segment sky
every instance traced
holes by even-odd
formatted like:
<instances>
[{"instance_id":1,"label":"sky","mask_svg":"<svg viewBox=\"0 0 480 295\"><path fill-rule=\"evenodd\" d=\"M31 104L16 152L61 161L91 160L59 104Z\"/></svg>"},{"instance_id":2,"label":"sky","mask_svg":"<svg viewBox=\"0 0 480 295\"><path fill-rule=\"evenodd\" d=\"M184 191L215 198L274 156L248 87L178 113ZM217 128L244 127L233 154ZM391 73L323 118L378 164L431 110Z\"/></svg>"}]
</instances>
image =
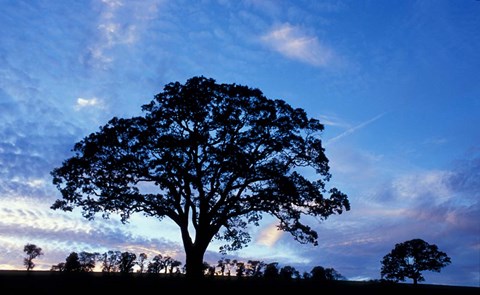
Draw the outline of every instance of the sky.
<instances>
[{"instance_id":1,"label":"sky","mask_svg":"<svg viewBox=\"0 0 480 295\"><path fill-rule=\"evenodd\" d=\"M109 250L168 255L185 262L178 228L171 222L134 215L128 224L122 224L118 218L85 220L79 208L70 213L49 209L60 194L52 183L50 172L73 154L71 150L74 144L116 116L125 118L141 115L141 106L151 101L170 82L183 82L194 76L206 76L222 83L234 83L260 89L267 98L284 100L326 125L322 136L332 176L328 185L337 187L349 196L351 210L322 221L309 221L320 236L318 246L299 244L289 234L276 231L276 220L266 216L259 227L249 228L253 240L243 249L226 257L245 261L253 259L293 266L298 270L308 272L315 266L332 267L348 280L380 280L381 259L399 243L418 238L435 245L453 261L439 273L424 271L425 283L480 287L480 0L309 1L256 0L146 1L103 0L75 1L0 1L0 269L23 269L24 245L31 242L42 248L44 254L35 259L35 270L49 270L52 265L63 262L70 252L105 252ZM221 258L217 243L212 243L204 258L213 265Z\"/></svg>"}]
</instances>

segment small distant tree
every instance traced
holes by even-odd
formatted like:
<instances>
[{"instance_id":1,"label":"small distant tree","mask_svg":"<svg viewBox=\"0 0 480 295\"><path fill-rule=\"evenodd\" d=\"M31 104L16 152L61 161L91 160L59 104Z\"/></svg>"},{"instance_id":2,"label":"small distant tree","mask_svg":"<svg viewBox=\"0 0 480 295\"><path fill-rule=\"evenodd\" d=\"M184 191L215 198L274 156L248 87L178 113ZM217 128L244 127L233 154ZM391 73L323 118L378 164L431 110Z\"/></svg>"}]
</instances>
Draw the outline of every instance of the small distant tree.
<instances>
[{"instance_id":1,"label":"small distant tree","mask_svg":"<svg viewBox=\"0 0 480 295\"><path fill-rule=\"evenodd\" d=\"M32 270L35 266L33 259L37 258L38 256L43 255L42 249L34 244L29 244L29 243L24 246L24 250L23 250L27 255L26 259L25 257L24 260L24 264L27 268L27 272L28 271Z\"/></svg>"},{"instance_id":2,"label":"small distant tree","mask_svg":"<svg viewBox=\"0 0 480 295\"><path fill-rule=\"evenodd\" d=\"M262 261L256 260L249 260L247 261L246 274L248 276L255 277L259 277L263 276L263 271L266 265L266 263Z\"/></svg>"},{"instance_id":3,"label":"small distant tree","mask_svg":"<svg viewBox=\"0 0 480 295\"><path fill-rule=\"evenodd\" d=\"M279 277L279 271L278 264L277 262L274 262L266 264L264 272L264 278L271 279L275 279Z\"/></svg>"},{"instance_id":4,"label":"small distant tree","mask_svg":"<svg viewBox=\"0 0 480 295\"><path fill-rule=\"evenodd\" d=\"M175 270L175 274L176 273L180 272L180 267L182 264L183 263L177 260L173 259L169 261L169 273L172 274L173 274Z\"/></svg>"},{"instance_id":5,"label":"small distant tree","mask_svg":"<svg viewBox=\"0 0 480 295\"><path fill-rule=\"evenodd\" d=\"M205 261L204 260L203 265L202 269L203 273L208 275L209 273L209 269L210 271L211 266L208 262Z\"/></svg>"},{"instance_id":6,"label":"small distant tree","mask_svg":"<svg viewBox=\"0 0 480 295\"><path fill-rule=\"evenodd\" d=\"M178 269L178 267L182 264L180 261L176 260L169 256L165 256L163 259L163 261L165 268L165 273L168 273L173 274L174 270L174 269ZM205 272L205 265L206 261L202 264L204 265L203 272Z\"/></svg>"},{"instance_id":7,"label":"small distant tree","mask_svg":"<svg viewBox=\"0 0 480 295\"><path fill-rule=\"evenodd\" d=\"M55 265L52 265L51 269L49 270L52 271L64 271L65 269L65 262L62 262Z\"/></svg>"},{"instance_id":8,"label":"small distant tree","mask_svg":"<svg viewBox=\"0 0 480 295\"><path fill-rule=\"evenodd\" d=\"M238 277L242 277L244 276L246 271L246 267L244 262L237 261L236 264L236 276Z\"/></svg>"},{"instance_id":9,"label":"small distant tree","mask_svg":"<svg viewBox=\"0 0 480 295\"><path fill-rule=\"evenodd\" d=\"M333 268L326 268L326 275L328 280L345 280L346 278L340 273Z\"/></svg>"},{"instance_id":10,"label":"small distant tree","mask_svg":"<svg viewBox=\"0 0 480 295\"><path fill-rule=\"evenodd\" d=\"M91 253L83 251L79 253L72 252L67 256L65 262L62 262L56 265L52 265L50 271L73 272L92 272L95 266L96 257L100 255L97 253Z\"/></svg>"},{"instance_id":11,"label":"small distant tree","mask_svg":"<svg viewBox=\"0 0 480 295\"><path fill-rule=\"evenodd\" d=\"M302 278L306 280L312 279L311 278L311 273L306 271L305 270L302 274Z\"/></svg>"},{"instance_id":12,"label":"small distant tree","mask_svg":"<svg viewBox=\"0 0 480 295\"><path fill-rule=\"evenodd\" d=\"M211 277L214 276L215 272L215 266L210 265L208 262L204 261L203 264L203 270L206 275Z\"/></svg>"},{"instance_id":13,"label":"small distant tree","mask_svg":"<svg viewBox=\"0 0 480 295\"><path fill-rule=\"evenodd\" d=\"M310 273L311 273L311 276L310 276L312 280L322 282L326 281L326 275L325 268L321 266L317 266L313 267Z\"/></svg>"},{"instance_id":14,"label":"small distant tree","mask_svg":"<svg viewBox=\"0 0 480 295\"><path fill-rule=\"evenodd\" d=\"M96 263L96 260L99 255L99 253L91 253L83 251L79 253L78 258L80 265L80 271L83 272L92 272L95 267Z\"/></svg>"},{"instance_id":15,"label":"small distant tree","mask_svg":"<svg viewBox=\"0 0 480 295\"><path fill-rule=\"evenodd\" d=\"M139 268L138 272L141 273L145 272L144 271L145 266L145 262L147 258L147 254L143 253L140 253L139 256L137 264L138 264Z\"/></svg>"},{"instance_id":16,"label":"small distant tree","mask_svg":"<svg viewBox=\"0 0 480 295\"><path fill-rule=\"evenodd\" d=\"M66 259L66 261L64 265L64 271L67 272L80 272L81 270L81 265L79 259L78 253L72 251Z\"/></svg>"},{"instance_id":17,"label":"small distant tree","mask_svg":"<svg viewBox=\"0 0 480 295\"><path fill-rule=\"evenodd\" d=\"M110 250L100 255L102 262L102 272L118 272L121 259L121 255L122 255L120 251L114 251Z\"/></svg>"},{"instance_id":18,"label":"small distant tree","mask_svg":"<svg viewBox=\"0 0 480 295\"><path fill-rule=\"evenodd\" d=\"M227 265L226 260L227 259L223 258L219 260L218 261L217 266L219 269L218 274L222 276L226 275L225 274L226 266Z\"/></svg>"},{"instance_id":19,"label":"small distant tree","mask_svg":"<svg viewBox=\"0 0 480 295\"><path fill-rule=\"evenodd\" d=\"M151 261L149 263L147 267L147 273L155 273L157 274L161 272L166 266L165 262L161 254L157 254L159 255L155 255Z\"/></svg>"},{"instance_id":20,"label":"small distant tree","mask_svg":"<svg viewBox=\"0 0 480 295\"><path fill-rule=\"evenodd\" d=\"M299 278L300 276L299 271L297 271L294 267L286 265L287 266L284 266L280 269L279 274L280 278L287 280L289 280L293 278Z\"/></svg>"},{"instance_id":21,"label":"small distant tree","mask_svg":"<svg viewBox=\"0 0 480 295\"><path fill-rule=\"evenodd\" d=\"M231 259L233 260L228 259L226 260L227 266L227 276L231 276L232 275L232 271L236 271L238 260L236 259Z\"/></svg>"},{"instance_id":22,"label":"small distant tree","mask_svg":"<svg viewBox=\"0 0 480 295\"><path fill-rule=\"evenodd\" d=\"M432 271L439 272L444 267L450 264L451 260L446 253L439 251L437 245L431 245L423 240L421 239L413 239L405 242L396 244L394 249L388 254L384 256L382 262L381 275L382 279L390 280L395 282L404 281L407 277L413 280L414 285L421 281L425 280L421 273L424 271Z\"/></svg>"},{"instance_id":23,"label":"small distant tree","mask_svg":"<svg viewBox=\"0 0 480 295\"><path fill-rule=\"evenodd\" d=\"M136 254L129 252L122 252L120 256L119 267L119 271L122 273L129 273L133 271L133 267L135 266L136 262Z\"/></svg>"},{"instance_id":24,"label":"small distant tree","mask_svg":"<svg viewBox=\"0 0 480 295\"><path fill-rule=\"evenodd\" d=\"M314 267L313 267L310 273L310 278L313 280L321 282L331 281L336 280L345 279L345 277L343 276L337 271L333 268L325 268L321 266L316 266Z\"/></svg>"}]
</instances>

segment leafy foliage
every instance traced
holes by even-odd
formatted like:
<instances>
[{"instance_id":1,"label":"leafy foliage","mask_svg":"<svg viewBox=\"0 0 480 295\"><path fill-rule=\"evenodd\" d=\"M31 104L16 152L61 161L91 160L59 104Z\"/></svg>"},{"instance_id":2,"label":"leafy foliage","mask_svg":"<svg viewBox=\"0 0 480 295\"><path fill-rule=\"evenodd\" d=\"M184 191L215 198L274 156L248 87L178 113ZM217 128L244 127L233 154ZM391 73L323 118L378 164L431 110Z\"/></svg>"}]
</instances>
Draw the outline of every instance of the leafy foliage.
<instances>
[{"instance_id":1,"label":"leafy foliage","mask_svg":"<svg viewBox=\"0 0 480 295\"><path fill-rule=\"evenodd\" d=\"M80 272L82 271L78 253L72 251L66 259L66 262L65 262L63 271L68 272Z\"/></svg>"},{"instance_id":2,"label":"leafy foliage","mask_svg":"<svg viewBox=\"0 0 480 295\"><path fill-rule=\"evenodd\" d=\"M122 252L121 255L119 263L119 271L122 273L129 273L133 271L133 267L136 265L136 261L137 257L135 253L133 253L126 251L127 252Z\"/></svg>"},{"instance_id":3,"label":"leafy foliage","mask_svg":"<svg viewBox=\"0 0 480 295\"><path fill-rule=\"evenodd\" d=\"M321 266L316 266L314 267L313 267L310 273L312 275L309 277L313 280L321 282L331 281L338 280L343 280L346 278L343 276L337 271L333 268L325 268Z\"/></svg>"},{"instance_id":4,"label":"leafy foliage","mask_svg":"<svg viewBox=\"0 0 480 295\"><path fill-rule=\"evenodd\" d=\"M34 244L27 243L24 247L24 252L25 252L27 256L24 260L24 264L27 268L27 272L28 271L32 270L35 266L35 264L32 260L43 254L42 248L39 247Z\"/></svg>"},{"instance_id":5,"label":"leafy foliage","mask_svg":"<svg viewBox=\"0 0 480 295\"><path fill-rule=\"evenodd\" d=\"M439 251L437 245L431 245L421 239L413 239L402 243L396 244L394 249L388 254L384 256L382 261L381 276L386 279L398 282L399 281L405 281L406 277L413 280L414 284L425 280L422 274L423 271L431 271L440 272L442 268L450 264L451 260L446 253Z\"/></svg>"},{"instance_id":6,"label":"leafy foliage","mask_svg":"<svg viewBox=\"0 0 480 295\"><path fill-rule=\"evenodd\" d=\"M282 100L272 100L265 97L260 90L234 84L218 84L212 79L193 77L183 85L178 82L168 84L150 103L143 106L144 115L127 119L113 118L97 132L89 135L74 146L74 156L52 171L53 181L63 196L53 204L51 208L71 211L75 207L81 207L86 218L91 219L99 212L106 218L112 213L118 213L125 223L133 213L139 212L158 219L169 218L179 226L185 248L187 272L202 274L203 255L212 239L224 240L226 244L219 249L223 252L240 249L251 240L247 225L258 225L264 212L279 219L278 229L291 233L296 240L302 243L318 243L318 233L300 219L304 216L316 216L320 221L351 208L347 196L336 188L326 189L326 182L330 181L329 165L319 136L325 127L316 119L309 118L304 110L292 107ZM316 179L310 179L302 174L308 167Z\"/></svg>"}]
</instances>

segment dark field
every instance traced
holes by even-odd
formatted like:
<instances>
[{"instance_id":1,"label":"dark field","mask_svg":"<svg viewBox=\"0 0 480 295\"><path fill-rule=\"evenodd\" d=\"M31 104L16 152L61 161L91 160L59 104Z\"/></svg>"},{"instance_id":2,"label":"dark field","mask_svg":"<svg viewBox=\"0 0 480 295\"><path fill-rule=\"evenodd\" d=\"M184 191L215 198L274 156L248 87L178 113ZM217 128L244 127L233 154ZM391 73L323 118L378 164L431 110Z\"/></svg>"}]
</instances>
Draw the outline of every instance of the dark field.
<instances>
[{"instance_id":1,"label":"dark field","mask_svg":"<svg viewBox=\"0 0 480 295\"><path fill-rule=\"evenodd\" d=\"M153 293L178 294L178 292L193 294L197 293L224 294L246 292L250 294L279 292L283 293L294 291L296 295L300 292L314 292L318 294L385 294L389 295L393 293L398 294L480 294L480 288L474 287L463 287L420 284L416 286L409 284L390 284L375 282L334 281L327 284L302 280L296 281L255 279L247 278L238 279L234 277L227 278L215 277L206 279L200 282L191 282L180 276L169 276L153 274L140 274L136 273L128 274L113 273L109 274L99 273L67 273L44 271L0 271L0 294L4 295L17 294L79 294L85 295L92 294L128 294Z\"/></svg>"}]
</instances>

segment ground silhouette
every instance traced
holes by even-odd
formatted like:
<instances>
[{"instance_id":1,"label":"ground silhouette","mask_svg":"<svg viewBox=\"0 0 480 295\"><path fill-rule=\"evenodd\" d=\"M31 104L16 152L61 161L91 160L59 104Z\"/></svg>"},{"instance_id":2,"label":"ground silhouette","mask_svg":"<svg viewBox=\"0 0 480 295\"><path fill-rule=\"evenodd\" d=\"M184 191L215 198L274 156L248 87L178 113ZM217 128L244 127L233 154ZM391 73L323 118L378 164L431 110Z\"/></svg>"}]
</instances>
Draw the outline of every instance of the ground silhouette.
<instances>
[{"instance_id":1,"label":"ground silhouette","mask_svg":"<svg viewBox=\"0 0 480 295\"><path fill-rule=\"evenodd\" d=\"M45 271L0 271L0 293L5 294L61 294L65 295L74 293L91 294L112 294L116 292L138 294L142 292L187 292L191 294L198 294L206 292L252 292L282 292L314 292L320 294L387 294L391 293L400 294L431 294L445 295L449 294L462 295L479 294L480 288L474 287L449 286L422 284L415 285L411 284L372 281L368 282L361 282L340 280L320 283L312 280L268 280L261 278L243 278L214 276L199 280L189 280L182 275L166 275L138 273L131 273L127 274L94 272L88 273L72 273Z\"/></svg>"}]
</instances>

